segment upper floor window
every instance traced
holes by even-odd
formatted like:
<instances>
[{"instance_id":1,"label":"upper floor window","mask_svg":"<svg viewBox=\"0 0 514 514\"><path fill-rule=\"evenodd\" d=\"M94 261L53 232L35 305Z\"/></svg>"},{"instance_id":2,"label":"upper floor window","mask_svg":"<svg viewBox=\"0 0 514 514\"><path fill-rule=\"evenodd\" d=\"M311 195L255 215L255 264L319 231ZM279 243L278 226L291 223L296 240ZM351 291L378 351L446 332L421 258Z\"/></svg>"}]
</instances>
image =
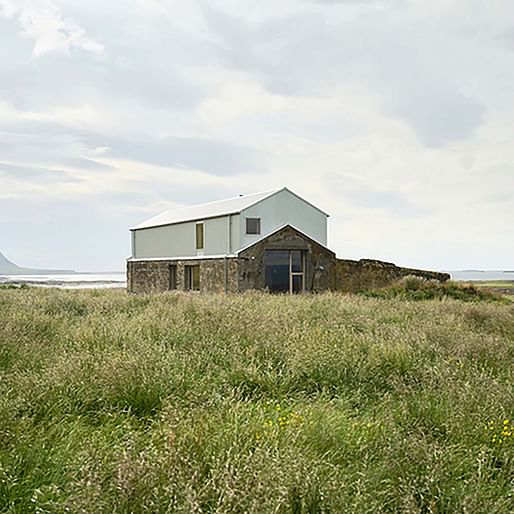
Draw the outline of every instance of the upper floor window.
<instances>
[{"instance_id":1,"label":"upper floor window","mask_svg":"<svg viewBox=\"0 0 514 514\"><path fill-rule=\"evenodd\" d=\"M261 233L260 218L246 218L246 234L250 235L259 234Z\"/></svg>"},{"instance_id":2,"label":"upper floor window","mask_svg":"<svg viewBox=\"0 0 514 514\"><path fill-rule=\"evenodd\" d=\"M196 226L196 250L200 250L204 248L204 224L202 223L197 223Z\"/></svg>"}]
</instances>

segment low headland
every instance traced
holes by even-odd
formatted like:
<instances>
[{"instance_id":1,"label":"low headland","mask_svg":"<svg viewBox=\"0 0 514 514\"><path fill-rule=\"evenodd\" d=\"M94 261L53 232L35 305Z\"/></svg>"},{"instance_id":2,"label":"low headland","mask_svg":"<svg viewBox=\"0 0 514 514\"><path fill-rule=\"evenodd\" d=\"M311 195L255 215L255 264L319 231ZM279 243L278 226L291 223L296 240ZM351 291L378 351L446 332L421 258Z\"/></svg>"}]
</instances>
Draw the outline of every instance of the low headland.
<instances>
[{"instance_id":1,"label":"low headland","mask_svg":"<svg viewBox=\"0 0 514 514\"><path fill-rule=\"evenodd\" d=\"M73 270L61 269L40 269L34 268L22 267L9 260L5 255L0 252L0 275L45 275L68 274L72 274L77 273Z\"/></svg>"}]
</instances>

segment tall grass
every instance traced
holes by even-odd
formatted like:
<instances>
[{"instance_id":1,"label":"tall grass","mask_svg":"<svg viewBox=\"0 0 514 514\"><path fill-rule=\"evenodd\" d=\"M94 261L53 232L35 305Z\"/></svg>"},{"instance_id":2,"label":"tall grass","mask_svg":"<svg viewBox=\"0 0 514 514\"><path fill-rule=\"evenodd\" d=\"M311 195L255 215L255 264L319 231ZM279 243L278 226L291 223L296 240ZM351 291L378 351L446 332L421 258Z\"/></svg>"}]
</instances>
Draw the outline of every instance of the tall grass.
<instances>
[{"instance_id":1,"label":"tall grass","mask_svg":"<svg viewBox=\"0 0 514 514\"><path fill-rule=\"evenodd\" d=\"M500 294L492 288L490 288L470 283L466 284L450 281L441 283L435 280L428 280L414 276L407 276L390 285L382 288L362 291L358 294L367 297L381 298L388 299L399 298L411 300L453 299L470 302L493 301L507 303L508 299Z\"/></svg>"},{"instance_id":2,"label":"tall grass","mask_svg":"<svg viewBox=\"0 0 514 514\"><path fill-rule=\"evenodd\" d=\"M448 299L425 301L368 298L334 294L295 297L248 294L234 296L171 294L133 297L119 291L0 290L0 512L335 512L511 512L514 501L514 434L514 366L514 304L464 302Z\"/></svg>"}]
</instances>

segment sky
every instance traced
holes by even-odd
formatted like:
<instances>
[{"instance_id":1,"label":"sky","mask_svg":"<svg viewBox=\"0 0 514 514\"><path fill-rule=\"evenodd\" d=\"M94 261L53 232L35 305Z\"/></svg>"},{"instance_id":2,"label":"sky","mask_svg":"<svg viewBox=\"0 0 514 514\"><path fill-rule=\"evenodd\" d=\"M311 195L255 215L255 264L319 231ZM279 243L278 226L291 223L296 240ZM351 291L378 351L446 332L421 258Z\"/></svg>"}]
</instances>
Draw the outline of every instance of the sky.
<instances>
[{"instance_id":1,"label":"sky","mask_svg":"<svg viewBox=\"0 0 514 514\"><path fill-rule=\"evenodd\" d=\"M130 251L129 228L165 210L286 186L329 213L329 246L343 259L377 258L405 266L433 269L514 269L514 2L510 0L187 0L48 0L0 0L0 251L21 266L67 268L86 271L123 270Z\"/></svg>"}]
</instances>

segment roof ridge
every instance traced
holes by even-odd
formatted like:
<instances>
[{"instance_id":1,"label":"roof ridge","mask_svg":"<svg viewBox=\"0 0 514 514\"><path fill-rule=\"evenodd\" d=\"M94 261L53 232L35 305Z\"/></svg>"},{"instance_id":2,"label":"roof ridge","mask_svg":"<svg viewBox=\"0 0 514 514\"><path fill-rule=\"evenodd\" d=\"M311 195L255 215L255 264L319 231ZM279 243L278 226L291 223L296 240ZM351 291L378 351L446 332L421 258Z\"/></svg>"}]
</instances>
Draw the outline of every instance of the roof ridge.
<instances>
[{"instance_id":1,"label":"roof ridge","mask_svg":"<svg viewBox=\"0 0 514 514\"><path fill-rule=\"evenodd\" d=\"M226 202L240 198L245 198L247 197L268 194L270 195L279 191L284 188L280 188L276 189L259 192L246 194L242 194L235 196L218 200L190 205L183 207L175 209L170 209L160 214L169 213L176 211L184 210L190 208L201 207L211 205L218 203Z\"/></svg>"},{"instance_id":2,"label":"roof ridge","mask_svg":"<svg viewBox=\"0 0 514 514\"><path fill-rule=\"evenodd\" d=\"M276 189L232 197L214 201L191 205L174 209L169 209L147 219L143 222L131 228L130 230L135 230L160 226L186 221L192 221L204 218L215 217L222 215L233 214L239 213L248 208L272 196L286 188L278 188ZM184 218L179 221L171 221L174 215L176 219L182 217ZM204 212L201 215L193 216L196 211ZM211 213L205 211L211 209ZM222 209L227 209L223 212L222 213Z\"/></svg>"}]
</instances>

